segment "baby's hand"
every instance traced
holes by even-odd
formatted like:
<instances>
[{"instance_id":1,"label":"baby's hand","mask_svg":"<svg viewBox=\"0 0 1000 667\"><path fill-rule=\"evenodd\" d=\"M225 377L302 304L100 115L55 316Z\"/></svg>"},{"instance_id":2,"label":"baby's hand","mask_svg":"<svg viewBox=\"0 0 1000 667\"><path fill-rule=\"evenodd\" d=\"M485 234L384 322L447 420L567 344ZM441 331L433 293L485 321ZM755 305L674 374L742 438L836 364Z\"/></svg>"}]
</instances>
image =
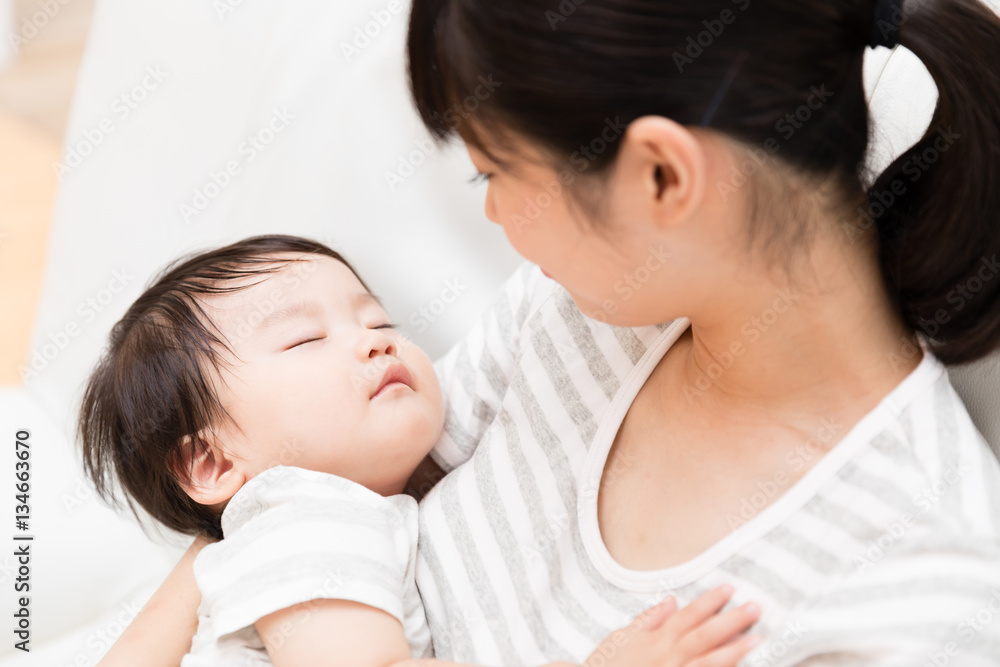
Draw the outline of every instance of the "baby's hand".
<instances>
[{"instance_id":1,"label":"baby's hand","mask_svg":"<svg viewBox=\"0 0 1000 667\"><path fill-rule=\"evenodd\" d=\"M740 635L756 622L761 612L758 605L751 602L719 614L734 592L730 586L722 586L699 597L679 612L672 596L640 615L628 626L614 633L601 643L584 663L583 667L605 666L610 667L734 667L748 651L760 642L760 637Z\"/></svg>"}]
</instances>

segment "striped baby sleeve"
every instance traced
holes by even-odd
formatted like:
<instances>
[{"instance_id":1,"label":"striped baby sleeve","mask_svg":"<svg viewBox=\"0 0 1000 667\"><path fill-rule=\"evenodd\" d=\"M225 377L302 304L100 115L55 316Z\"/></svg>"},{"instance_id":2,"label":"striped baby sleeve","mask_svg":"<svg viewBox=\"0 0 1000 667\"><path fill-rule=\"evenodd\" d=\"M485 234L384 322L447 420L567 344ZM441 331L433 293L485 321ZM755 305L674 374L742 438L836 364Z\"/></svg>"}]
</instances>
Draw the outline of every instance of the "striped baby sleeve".
<instances>
[{"instance_id":1,"label":"striped baby sleeve","mask_svg":"<svg viewBox=\"0 0 1000 667\"><path fill-rule=\"evenodd\" d=\"M259 618L302 602L323 599L351 600L385 611L405 624L403 601L408 564L416 545L416 504L411 498L399 496L386 498L348 480L328 474L286 466L273 467L253 478L232 498L223 515L224 540L203 549L194 563L195 578L202 593L202 612L211 617L215 639L253 625Z\"/></svg>"},{"instance_id":2,"label":"striped baby sleeve","mask_svg":"<svg viewBox=\"0 0 1000 667\"><path fill-rule=\"evenodd\" d=\"M544 276L536 265L525 261L500 289L496 298L463 339L434 364L444 396L446 414L444 432L431 453L432 459L447 472L470 459L500 407L513 373L521 342L521 333L530 317L552 293L557 284Z\"/></svg>"}]
</instances>

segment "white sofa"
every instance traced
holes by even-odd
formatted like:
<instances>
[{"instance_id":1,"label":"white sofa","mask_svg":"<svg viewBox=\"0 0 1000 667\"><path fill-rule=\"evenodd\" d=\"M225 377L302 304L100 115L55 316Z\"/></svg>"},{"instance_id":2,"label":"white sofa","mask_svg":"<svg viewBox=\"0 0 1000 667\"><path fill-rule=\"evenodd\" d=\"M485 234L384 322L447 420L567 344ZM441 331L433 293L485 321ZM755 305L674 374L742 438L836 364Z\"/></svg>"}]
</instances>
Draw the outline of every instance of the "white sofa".
<instances>
[{"instance_id":1,"label":"white sofa","mask_svg":"<svg viewBox=\"0 0 1000 667\"><path fill-rule=\"evenodd\" d=\"M35 326L33 350L40 353L25 390L0 393L0 433L7 434L29 423L36 446L36 544L33 651L27 656L0 644L0 667L82 667L93 664L158 583L185 545L185 540L146 536L129 520L102 506L85 485L69 435L81 386L105 340L106 333L156 269L180 253L256 233L280 231L316 236L343 251L412 335L434 358L460 336L518 261L500 231L482 216L482 192L463 183L474 169L461 149L426 155L426 136L411 108L405 84L403 50L408 4L377 0L333 2L286 0L280 3L189 0L102 0L98 6L69 124L63 183L51 235L44 295ZM934 94L924 75L899 51L875 92L880 140L875 161L903 148L927 124ZM996 445L1000 440L996 361L954 375L981 427ZM274 138L250 160L239 146L273 122ZM889 52L879 50L869 60L869 84L873 86ZM461 287L457 299L445 308L442 296L456 280ZM403 171L403 182L390 188L385 173ZM4 584L10 568L0 557L0 584ZM222 174L233 160L240 169L235 177ZM2 595L0 605L12 605L11 595Z\"/></svg>"},{"instance_id":2,"label":"white sofa","mask_svg":"<svg viewBox=\"0 0 1000 667\"><path fill-rule=\"evenodd\" d=\"M16 34L13 6L12 0L0 0L0 34L6 37L0 43L0 70L10 63L15 54L15 51L12 40L5 36Z\"/></svg>"}]
</instances>

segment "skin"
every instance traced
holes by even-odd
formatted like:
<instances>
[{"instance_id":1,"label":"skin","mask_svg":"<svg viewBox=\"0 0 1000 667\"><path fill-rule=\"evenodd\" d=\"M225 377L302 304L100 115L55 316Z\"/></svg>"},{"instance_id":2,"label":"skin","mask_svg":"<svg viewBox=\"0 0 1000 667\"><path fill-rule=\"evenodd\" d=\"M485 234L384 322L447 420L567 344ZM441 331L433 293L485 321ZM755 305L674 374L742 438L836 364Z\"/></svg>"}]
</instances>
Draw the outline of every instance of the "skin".
<instances>
[{"instance_id":1,"label":"skin","mask_svg":"<svg viewBox=\"0 0 1000 667\"><path fill-rule=\"evenodd\" d=\"M504 162L505 169L474 148L468 150L476 169L488 175L485 214L502 227L514 248L566 288L584 315L619 326L642 326L687 316L692 326L663 357L631 406L610 452L598 500L599 525L609 553L623 566L644 571L679 565L704 551L734 529L727 517L739 511L740 500L758 490L757 483L783 473L782 493L801 477L918 364L922 355L905 352L919 347L892 308L881 279L873 239L844 233L850 218L838 214L838 195L829 184L765 168L766 184L785 178L786 192L762 192L764 202L795 201L799 219L772 205L783 218L758 221L764 225L804 225L809 242L770 253L751 241L747 186L725 196L717 184L730 182L732 168L747 158L743 148L715 133L687 128L662 117L642 117L629 125L614 166L603 182L583 184L601 195L601 219L590 219L565 191L525 225L526 199L535 203L560 174L528 142L515 137L509 149L486 146ZM811 438L823 450L795 468L788 465L789 455ZM792 294L791 305L766 325L760 320L782 294ZM651 247L670 256L649 272ZM644 278L626 298L614 286ZM733 343L743 343L740 355L732 357ZM745 332L747 325L759 335L752 342ZM652 511L658 518L654 525L644 520Z\"/></svg>"}]
</instances>

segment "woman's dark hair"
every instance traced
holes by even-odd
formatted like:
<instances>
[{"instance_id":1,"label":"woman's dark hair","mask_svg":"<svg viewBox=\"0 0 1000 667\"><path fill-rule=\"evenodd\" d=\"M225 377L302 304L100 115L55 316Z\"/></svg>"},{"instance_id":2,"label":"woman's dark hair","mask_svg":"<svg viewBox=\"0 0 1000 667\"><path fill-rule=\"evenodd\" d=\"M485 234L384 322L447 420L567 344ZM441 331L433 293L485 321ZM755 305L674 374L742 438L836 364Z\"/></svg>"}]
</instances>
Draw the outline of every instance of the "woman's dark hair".
<instances>
[{"instance_id":1,"label":"woman's dark hair","mask_svg":"<svg viewBox=\"0 0 1000 667\"><path fill-rule=\"evenodd\" d=\"M223 538L218 511L190 499L178 481L186 472L180 462L184 437L191 435L194 447L205 447L196 434L228 417L213 388L212 371L218 372L224 362L222 352L231 347L203 309L201 298L240 291L260 282L246 280L275 273L302 259L283 255L291 254L328 256L358 274L339 253L318 242L293 236L270 235L254 237L174 262L161 273L111 330L109 346L86 385L78 425L84 468L102 498L117 505L117 485L121 486L130 509L138 516L136 503L161 524L182 533Z\"/></svg>"},{"instance_id":2,"label":"woman's dark hair","mask_svg":"<svg viewBox=\"0 0 1000 667\"><path fill-rule=\"evenodd\" d=\"M508 132L524 137L553 158L553 164L600 176L614 162L620 142L616 138L632 120L648 115L666 116L683 125L708 127L745 146L748 159L834 186L848 233L862 235L874 226L885 285L906 325L930 337L935 354L946 363L970 362L1000 345L1000 157L1000 19L979 0L907 0L891 22L875 23L875 1L859 0L413 0L408 39L410 87L420 116L437 141L457 135L501 165L505 162L489 146L509 147ZM863 166L870 135L869 112L863 91L862 64L872 30L898 28L899 41L923 61L941 93L928 131L875 179ZM788 200L780 193L763 193L747 190L752 223L771 202ZM803 231L787 228L771 230L791 238Z\"/></svg>"}]
</instances>

